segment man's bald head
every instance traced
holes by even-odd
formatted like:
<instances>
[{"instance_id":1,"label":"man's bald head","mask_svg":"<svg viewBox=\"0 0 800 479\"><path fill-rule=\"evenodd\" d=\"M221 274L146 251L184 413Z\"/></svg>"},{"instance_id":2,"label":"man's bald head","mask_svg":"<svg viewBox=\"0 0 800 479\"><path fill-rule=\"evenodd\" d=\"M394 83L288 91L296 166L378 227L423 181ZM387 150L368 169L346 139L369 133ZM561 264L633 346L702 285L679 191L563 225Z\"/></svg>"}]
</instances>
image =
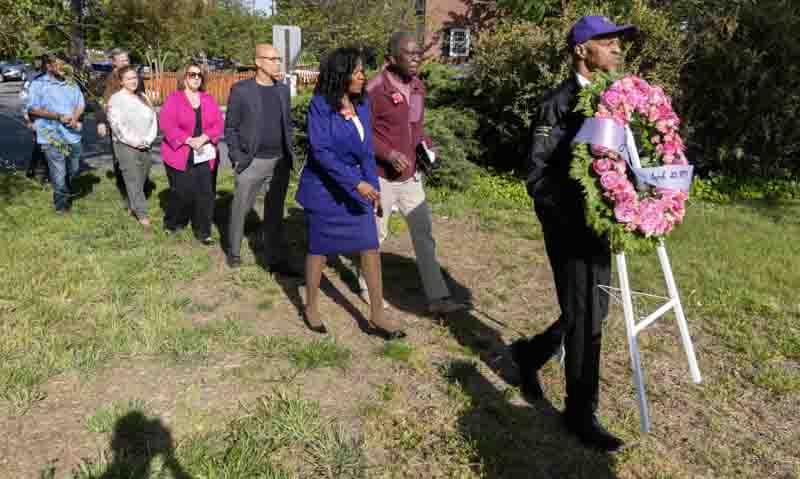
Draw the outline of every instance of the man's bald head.
<instances>
[{"instance_id":1,"label":"man's bald head","mask_svg":"<svg viewBox=\"0 0 800 479\"><path fill-rule=\"evenodd\" d=\"M266 43L258 44L255 46L256 57L261 56L278 56L277 50L272 44Z\"/></svg>"},{"instance_id":2,"label":"man's bald head","mask_svg":"<svg viewBox=\"0 0 800 479\"><path fill-rule=\"evenodd\" d=\"M255 50L255 62L257 69L257 82L264 84L271 84L275 81L281 80L283 76L281 72L281 62L282 60L278 51L273 45L266 43L261 44L257 44Z\"/></svg>"}]
</instances>

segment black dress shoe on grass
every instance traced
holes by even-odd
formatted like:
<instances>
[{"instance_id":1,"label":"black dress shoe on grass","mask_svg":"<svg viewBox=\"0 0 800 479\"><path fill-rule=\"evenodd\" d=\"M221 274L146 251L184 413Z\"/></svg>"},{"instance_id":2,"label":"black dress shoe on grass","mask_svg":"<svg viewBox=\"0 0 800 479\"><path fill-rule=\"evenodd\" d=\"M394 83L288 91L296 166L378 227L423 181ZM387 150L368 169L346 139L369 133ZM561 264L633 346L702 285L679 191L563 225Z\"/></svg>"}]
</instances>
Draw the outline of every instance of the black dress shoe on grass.
<instances>
[{"instance_id":1,"label":"black dress shoe on grass","mask_svg":"<svg viewBox=\"0 0 800 479\"><path fill-rule=\"evenodd\" d=\"M602 426L594 413L588 416L584 415L580 416L572 415L565 411L564 419L566 427L570 432L576 435L581 442L588 447L604 452L611 453L620 451L624 446L624 441L612 434Z\"/></svg>"},{"instance_id":2,"label":"black dress shoe on grass","mask_svg":"<svg viewBox=\"0 0 800 479\"><path fill-rule=\"evenodd\" d=\"M280 262L268 265L268 269L271 274L275 275L279 275L291 278L298 279L303 279L303 273L295 270L285 260Z\"/></svg>"},{"instance_id":3,"label":"black dress shoe on grass","mask_svg":"<svg viewBox=\"0 0 800 479\"><path fill-rule=\"evenodd\" d=\"M529 351L530 345L528 340L524 339L519 339L510 345L512 359L519 369L520 377L520 387L523 397L530 403L543 399L544 395L538 379L538 371L542 366L535 366L532 356Z\"/></svg>"},{"instance_id":4,"label":"black dress shoe on grass","mask_svg":"<svg viewBox=\"0 0 800 479\"><path fill-rule=\"evenodd\" d=\"M237 256L226 255L226 263L229 268L239 268L242 264L241 257Z\"/></svg>"}]
</instances>

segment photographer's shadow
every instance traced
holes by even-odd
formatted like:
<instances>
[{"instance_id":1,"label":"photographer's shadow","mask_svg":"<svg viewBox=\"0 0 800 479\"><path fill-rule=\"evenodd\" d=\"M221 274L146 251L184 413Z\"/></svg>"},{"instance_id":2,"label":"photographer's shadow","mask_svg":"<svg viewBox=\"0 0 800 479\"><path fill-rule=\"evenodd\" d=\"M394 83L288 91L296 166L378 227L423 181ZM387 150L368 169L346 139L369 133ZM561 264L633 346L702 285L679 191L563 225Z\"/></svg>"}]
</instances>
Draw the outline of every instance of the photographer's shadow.
<instances>
[{"instance_id":1,"label":"photographer's shadow","mask_svg":"<svg viewBox=\"0 0 800 479\"><path fill-rule=\"evenodd\" d=\"M543 399L530 406L524 403L514 404L509 401L509 396L492 384L477 368L473 361L455 360L444 367L443 374L450 383L458 385L461 392L467 396L469 407L462 412L458 420L460 432L475 448L484 467L485 477L493 479L534 479L565 478L609 479L615 478L613 456L584 448L576 438L568 433L563 425L560 414L547 399Z\"/></svg>"},{"instance_id":2,"label":"photographer's shadow","mask_svg":"<svg viewBox=\"0 0 800 479\"><path fill-rule=\"evenodd\" d=\"M133 411L120 418L115 425L111 442L113 461L99 479L149 479L152 475L153 461L160 456L164 471L168 470L174 479L193 479L182 467L175 456L174 443L170 430L157 418L148 418L142 413L138 411Z\"/></svg>"}]
</instances>

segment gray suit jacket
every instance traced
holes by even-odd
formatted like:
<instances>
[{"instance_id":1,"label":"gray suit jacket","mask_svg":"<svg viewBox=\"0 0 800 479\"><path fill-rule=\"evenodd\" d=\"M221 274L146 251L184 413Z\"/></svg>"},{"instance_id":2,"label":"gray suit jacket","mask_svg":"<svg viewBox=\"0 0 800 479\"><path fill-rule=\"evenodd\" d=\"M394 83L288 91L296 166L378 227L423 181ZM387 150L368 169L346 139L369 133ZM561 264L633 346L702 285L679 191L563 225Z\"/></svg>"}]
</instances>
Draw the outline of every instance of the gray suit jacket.
<instances>
[{"instance_id":1,"label":"gray suit jacket","mask_svg":"<svg viewBox=\"0 0 800 479\"><path fill-rule=\"evenodd\" d=\"M235 83L231 90L227 108L225 124L225 139L229 148L229 156L232 163L237 170L245 169L252 161L258 147L260 129L278 124L283 130L283 144L284 156L292 163L292 131L290 94L289 87L282 83L275 84L281 99L281 111L263 111L263 106L255 79L247 79Z\"/></svg>"}]
</instances>

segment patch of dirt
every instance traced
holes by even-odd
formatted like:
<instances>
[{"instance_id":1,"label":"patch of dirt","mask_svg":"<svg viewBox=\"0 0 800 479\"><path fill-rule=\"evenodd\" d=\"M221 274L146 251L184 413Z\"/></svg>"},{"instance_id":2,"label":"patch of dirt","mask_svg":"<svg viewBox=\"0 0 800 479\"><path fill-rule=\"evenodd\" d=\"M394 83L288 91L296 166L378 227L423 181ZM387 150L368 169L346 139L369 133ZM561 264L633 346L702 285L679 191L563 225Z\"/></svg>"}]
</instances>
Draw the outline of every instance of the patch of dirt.
<instances>
[{"instance_id":1,"label":"patch of dirt","mask_svg":"<svg viewBox=\"0 0 800 479\"><path fill-rule=\"evenodd\" d=\"M538 333L558 317L552 280L542 242L486 233L469 220L435 218L434 229L439 256L455 298L473 304L473 311L451 315L444 323L424 314L426 304L417 274L411 242L406 232L393 236L382 246L385 292L393 316L407 324L408 342L416 351L410 365L379 356L383 341L365 334L359 326L369 311L355 291L355 275L348 259L331 262L325 271L320 314L334 339L353 353L349 368L301 372L288 385L274 382L291 367L285 359L259 359L242 351L213 354L202 361L175 363L163 358L142 357L122 358L86 377L68 373L52 380L45 387L47 397L21 417L3 417L0 428L5 434L0 443L0 477L36 477L43 467L55 459L60 475L108 446L109 434L88 433L85 419L114 400L141 399L148 403L148 412L170 428L176 441L200 430L220 427L241 412L240 406L281 386L294 390L303 398L318 401L326 418L333 418L379 442L366 443L374 477L406 456L387 430L364 416L363 407L372 403L385 409L381 420L429 421L442 429L426 429L443 441L450 434L460 434L474 443L476 460L488 465L489 477L615 477L652 477L654 470L679 476L723 477L738 470L746 475L757 471L765 476L788 477L796 470L800 401L795 395L777 398L746 383L731 366L721 346L698 327L691 327L705 384L691 385L675 327L669 321L647 333L642 344L654 432L648 436L638 436L638 414L620 311L614 309L605 334L600 410L605 422L644 452L641 460L633 452L618 463L584 451L561 430L557 411L563 397L563 373L557 365L549 364L540 375L549 402L528 406L510 387L516 377L505 346L519 336ZM303 293L295 282L271 280L263 270L249 264L237 272L226 269L222 255L213 251L215 267L180 288L180 294L192 299L186 315L197 325L231 317L244 323L246 335L287 336L304 343L321 337L307 329L297 314ZM458 382L469 406L455 416L450 413L454 400L443 395L447 384L438 369L455 359L474 362L476 368ZM419 465L404 464L400 478L412 473L425 477L438 477L441 472L434 457ZM388 382L399 393L387 403L377 396ZM508 467L506 474L491 475L494 467Z\"/></svg>"}]
</instances>

